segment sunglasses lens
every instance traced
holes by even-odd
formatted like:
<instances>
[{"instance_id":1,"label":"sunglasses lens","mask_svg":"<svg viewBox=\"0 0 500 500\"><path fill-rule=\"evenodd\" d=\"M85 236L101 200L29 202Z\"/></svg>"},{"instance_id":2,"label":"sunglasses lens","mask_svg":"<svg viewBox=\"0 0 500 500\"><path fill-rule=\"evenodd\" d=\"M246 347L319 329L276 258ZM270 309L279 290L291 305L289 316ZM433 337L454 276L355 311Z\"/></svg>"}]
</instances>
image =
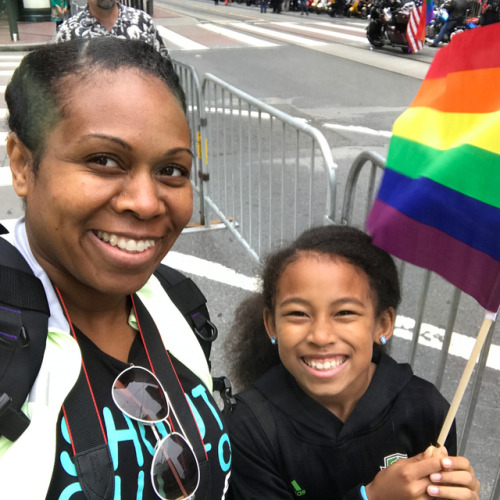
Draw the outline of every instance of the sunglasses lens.
<instances>
[{"instance_id":1,"label":"sunglasses lens","mask_svg":"<svg viewBox=\"0 0 500 500\"><path fill-rule=\"evenodd\" d=\"M153 484L157 494L162 498L166 500L178 500L187 498L194 494L198 485L199 479L199 470L197 461L192 450L184 438L180 434L174 433L167 436L160 444L155 454L151 471Z\"/></svg>"},{"instance_id":2,"label":"sunglasses lens","mask_svg":"<svg viewBox=\"0 0 500 500\"><path fill-rule=\"evenodd\" d=\"M115 381L112 391L113 397L117 405L124 413L137 420L148 422L158 422L164 420L168 415L168 404L163 390L155 376L147 370L135 367L126 370L119 375Z\"/></svg>"}]
</instances>

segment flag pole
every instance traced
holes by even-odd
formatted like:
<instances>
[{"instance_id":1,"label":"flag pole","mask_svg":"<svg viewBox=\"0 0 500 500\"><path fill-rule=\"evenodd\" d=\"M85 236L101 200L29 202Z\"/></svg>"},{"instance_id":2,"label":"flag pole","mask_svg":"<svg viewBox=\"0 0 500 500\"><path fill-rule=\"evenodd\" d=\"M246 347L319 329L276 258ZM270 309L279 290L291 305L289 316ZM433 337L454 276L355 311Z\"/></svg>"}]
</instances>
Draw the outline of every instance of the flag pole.
<instances>
[{"instance_id":1,"label":"flag pole","mask_svg":"<svg viewBox=\"0 0 500 500\"><path fill-rule=\"evenodd\" d=\"M436 447L438 448L444 445L452 424L454 420L469 381L476 363L484 344L491 326L496 318L496 314L487 310L484 319L471 354L463 373L451 404L437 441Z\"/></svg>"}]
</instances>

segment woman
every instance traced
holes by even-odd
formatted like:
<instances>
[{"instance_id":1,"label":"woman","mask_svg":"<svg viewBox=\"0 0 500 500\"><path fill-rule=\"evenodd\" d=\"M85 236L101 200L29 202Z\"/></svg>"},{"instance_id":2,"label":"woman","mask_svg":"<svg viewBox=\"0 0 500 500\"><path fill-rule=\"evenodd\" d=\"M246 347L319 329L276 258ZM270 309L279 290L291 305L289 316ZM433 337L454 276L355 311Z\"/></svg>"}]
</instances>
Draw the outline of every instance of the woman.
<instances>
[{"instance_id":1,"label":"woman","mask_svg":"<svg viewBox=\"0 0 500 500\"><path fill-rule=\"evenodd\" d=\"M3 497L32 499L137 498L223 498L231 460L225 425L210 394L211 381L207 363L195 335L153 274L190 219L192 206L190 134L185 114L185 98L172 64L146 43L107 37L50 44L25 56L6 90L10 131L7 143L14 188L25 204L25 216L15 225L14 244L43 284L50 308L47 343L42 365L24 409L32 423L15 443L0 437L0 476ZM88 451L87 441L96 439L95 447ZM83 453L78 439L83 435Z\"/></svg>"},{"instance_id":2,"label":"woman","mask_svg":"<svg viewBox=\"0 0 500 500\"><path fill-rule=\"evenodd\" d=\"M448 404L432 384L414 375L409 365L399 364L384 353L382 348L391 337L400 296L397 271L391 256L372 244L370 237L357 229L345 226L325 226L307 230L296 241L268 256L262 275L262 291L243 302L237 312L229 352L239 387L249 387L237 396L236 408L227 417L233 451L233 463L230 498L245 500L290 500L296 497L318 500L421 500L434 498L478 500L479 483L466 457L448 456L446 451L428 447L437 439L447 411ZM455 429L445 444L451 456L457 452Z\"/></svg>"}]
</instances>

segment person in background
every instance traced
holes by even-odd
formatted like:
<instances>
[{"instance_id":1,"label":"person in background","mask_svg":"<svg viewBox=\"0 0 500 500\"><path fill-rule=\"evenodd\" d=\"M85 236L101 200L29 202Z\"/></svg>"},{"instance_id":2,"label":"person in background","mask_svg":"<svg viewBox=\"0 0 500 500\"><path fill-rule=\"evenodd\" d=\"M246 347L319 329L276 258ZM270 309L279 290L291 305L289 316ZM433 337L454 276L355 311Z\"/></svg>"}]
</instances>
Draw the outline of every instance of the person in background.
<instances>
[{"instance_id":1,"label":"person in background","mask_svg":"<svg viewBox=\"0 0 500 500\"><path fill-rule=\"evenodd\" d=\"M446 20L438 34L430 44L431 47L438 47L439 43L447 36L451 35L456 26L460 25L464 22L468 7L467 0L448 0L442 6L448 11L449 15L448 19Z\"/></svg>"},{"instance_id":2,"label":"person in background","mask_svg":"<svg viewBox=\"0 0 500 500\"><path fill-rule=\"evenodd\" d=\"M299 0L300 4L300 8L301 14L302 16L305 12L306 15L309 15L307 3L307 0Z\"/></svg>"},{"instance_id":3,"label":"person in background","mask_svg":"<svg viewBox=\"0 0 500 500\"><path fill-rule=\"evenodd\" d=\"M62 23L56 36L57 43L77 38L90 38L104 36L114 36L119 38L140 40L151 45L165 57L169 58L167 49L155 26L152 18L144 11L123 5L116 0L88 0L87 7Z\"/></svg>"},{"instance_id":4,"label":"person in background","mask_svg":"<svg viewBox=\"0 0 500 500\"><path fill-rule=\"evenodd\" d=\"M50 308L46 346L38 375L23 408L31 423L15 442L0 436L0 480L3 498L32 500L105 498L145 500L195 497L199 500L224 499L230 472L231 454L225 424L211 393L212 380L206 358L194 331L167 292L161 278L166 270L183 275L160 264L192 216L191 139L187 121L185 96L172 63L146 42L108 37L99 37L43 46L24 57L6 88L10 133L6 143L16 194L24 200L25 215L17 221L12 237L18 260L23 258L41 282ZM85 444L98 438L103 444L78 452L82 436ZM197 295L195 286L186 295ZM9 283L1 281L2 293ZM87 491L98 491L89 497Z\"/></svg>"},{"instance_id":5,"label":"person in background","mask_svg":"<svg viewBox=\"0 0 500 500\"><path fill-rule=\"evenodd\" d=\"M263 13L267 13L268 1L269 0L260 0L260 12Z\"/></svg>"},{"instance_id":6,"label":"person in background","mask_svg":"<svg viewBox=\"0 0 500 500\"><path fill-rule=\"evenodd\" d=\"M479 18L479 24L482 26L493 24L500 21L500 0L486 0L481 7L481 14Z\"/></svg>"},{"instance_id":7,"label":"person in background","mask_svg":"<svg viewBox=\"0 0 500 500\"><path fill-rule=\"evenodd\" d=\"M233 452L233 462L229 499L291 500L297 497L314 500L422 500L430 498L478 500L479 483L468 460L456 455L456 434L454 426L443 448L428 447L437 439L448 409L448 403L432 384L414 375L408 364L399 364L384 352L383 346L391 339L400 293L397 270L391 256L372 244L368 235L352 227L330 225L307 230L293 242L268 257L261 275L261 292L250 296L237 310L227 349L228 359L232 360L233 381L237 388L247 388L236 396L237 404L226 415Z\"/></svg>"},{"instance_id":8,"label":"person in background","mask_svg":"<svg viewBox=\"0 0 500 500\"><path fill-rule=\"evenodd\" d=\"M51 21L56 22L56 32L65 19L69 16L69 10L67 0L51 0Z\"/></svg>"}]
</instances>

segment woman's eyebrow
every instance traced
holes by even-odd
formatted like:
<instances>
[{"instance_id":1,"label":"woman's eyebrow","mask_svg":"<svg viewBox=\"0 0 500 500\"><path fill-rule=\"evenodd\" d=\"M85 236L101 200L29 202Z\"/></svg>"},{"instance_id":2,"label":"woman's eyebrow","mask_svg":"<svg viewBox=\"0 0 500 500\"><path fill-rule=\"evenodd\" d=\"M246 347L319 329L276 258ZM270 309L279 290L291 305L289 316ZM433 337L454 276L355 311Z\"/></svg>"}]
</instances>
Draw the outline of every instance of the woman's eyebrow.
<instances>
[{"instance_id":1,"label":"woman's eyebrow","mask_svg":"<svg viewBox=\"0 0 500 500\"><path fill-rule=\"evenodd\" d=\"M180 152L180 153L184 152L188 153L191 157L194 157L194 155L192 151L188 148L182 147L177 147L171 149L166 152L166 155L170 155L175 154Z\"/></svg>"},{"instance_id":2,"label":"woman's eyebrow","mask_svg":"<svg viewBox=\"0 0 500 500\"><path fill-rule=\"evenodd\" d=\"M107 140L114 142L119 145L123 148L129 151L133 149L127 142L117 137L104 134L94 133L96 134L90 134L83 136L79 142L83 142L87 139L92 138ZM181 147L176 147L171 149L170 149L165 152L165 156L184 152L189 154L192 158L194 156L193 152L189 148Z\"/></svg>"},{"instance_id":3,"label":"woman's eyebrow","mask_svg":"<svg viewBox=\"0 0 500 500\"><path fill-rule=\"evenodd\" d=\"M111 141L116 143L125 149L130 150L132 150L132 147L125 141L115 136L105 135L107 134L93 133L95 134L90 134L83 136L82 137L79 142L81 143L89 139L99 139Z\"/></svg>"}]
</instances>

